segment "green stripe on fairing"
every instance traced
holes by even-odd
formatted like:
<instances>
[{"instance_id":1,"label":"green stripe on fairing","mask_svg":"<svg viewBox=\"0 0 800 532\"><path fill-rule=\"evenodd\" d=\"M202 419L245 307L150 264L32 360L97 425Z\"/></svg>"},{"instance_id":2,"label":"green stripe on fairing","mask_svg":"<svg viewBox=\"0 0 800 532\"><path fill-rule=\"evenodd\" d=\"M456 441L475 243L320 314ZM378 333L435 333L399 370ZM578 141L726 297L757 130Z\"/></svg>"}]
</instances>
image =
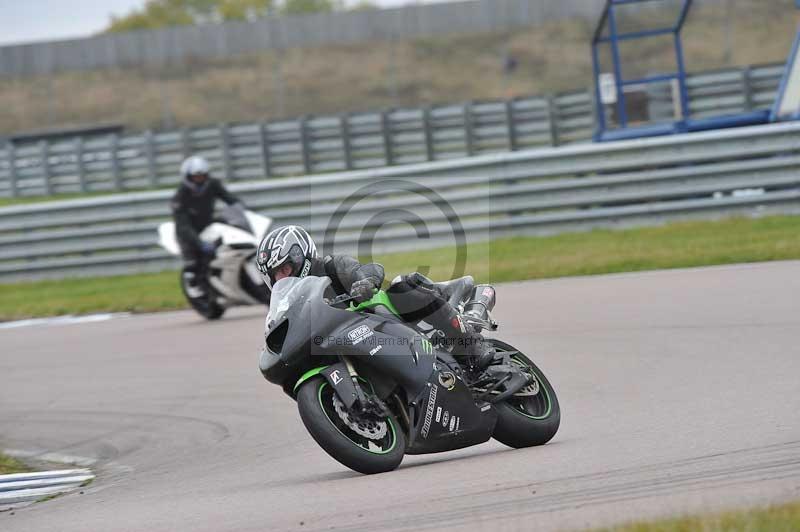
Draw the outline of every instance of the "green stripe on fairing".
<instances>
[{"instance_id":1,"label":"green stripe on fairing","mask_svg":"<svg viewBox=\"0 0 800 532\"><path fill-rule=\"evenodd\" d=\"M373 297L373 298L356 306L352 306L347 310L355 311L359 311L381 305L385 306L388 310L400 318L400 314L394 306L386 292L382 290L378 290L378 291Z\"/></svg>"},{"instance_id":2,"label":"green stripe on fairing","mask_svg":"<svg viewBox=\"0 0 800 532\"><path fill-rule=\"evenodd\" d=\"M298 380L293 388L293 392L296 392L297 388L306 381L312 377L318 374L329 366L321 366L323 367L318 367L310 370L303 374Z\"/></svg>"}]
</instances>

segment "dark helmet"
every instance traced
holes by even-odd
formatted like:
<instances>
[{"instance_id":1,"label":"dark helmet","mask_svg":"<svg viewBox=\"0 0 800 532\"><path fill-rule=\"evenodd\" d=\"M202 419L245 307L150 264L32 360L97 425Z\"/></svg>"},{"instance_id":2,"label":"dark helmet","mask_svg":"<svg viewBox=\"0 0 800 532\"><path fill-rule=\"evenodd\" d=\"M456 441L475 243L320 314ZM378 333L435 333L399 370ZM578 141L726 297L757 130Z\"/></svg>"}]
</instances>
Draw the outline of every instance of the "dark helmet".
<instances>
[{"instance_id":1,"label":"dark helmet","mask_svg":"<svg viewBox=\"0 0 800 532\"><path fill-rule=\"evenodd\" d=\"M264 279L267 286L271 288L275 281L274 274L279 268L288 263L292 266L291 276L302 278L309 274L312 259L317 258L317 250L312 238L301 226L289 225L274 230L265 236L260 245L256 257L256 264Z\"/></svg>"}]
</instances>

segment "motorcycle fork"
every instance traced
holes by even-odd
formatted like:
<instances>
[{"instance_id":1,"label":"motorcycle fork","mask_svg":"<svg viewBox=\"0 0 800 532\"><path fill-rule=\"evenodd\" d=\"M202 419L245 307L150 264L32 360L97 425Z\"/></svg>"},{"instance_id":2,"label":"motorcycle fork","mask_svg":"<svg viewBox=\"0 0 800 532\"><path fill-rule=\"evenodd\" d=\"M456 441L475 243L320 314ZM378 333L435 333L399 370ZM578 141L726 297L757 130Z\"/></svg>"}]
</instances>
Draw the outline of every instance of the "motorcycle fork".
<instances>
[{"instance_id":1,"label":"motorcycle fork","mask_svg":"<svg viewBox=\"0 0 800 532\"><path fill-rule=\"evenodd\" d=\"M350 378L355 388L356 396L356 400L363 410L366 404L366 396L359 382L359 377L357 372L349 357L342 355L340 358L346 367Z\"/></svg>"},{"instance_id":2,"label":"motorcycle fork","mask_svg":"<svg viewBox=\"0 0 800 532\"><path fill-rule=\"evenodd\" d=\"M381 415L387 415L392 414L390 410L379 397L375 396L370 399L368 399L359 381L360 377L357 372L351 360L346 355L340 355L340 359L344 364L355 389L356 401L363 413L376 407Z\"/></svg>"},{"instance_id":3,"label":"motorcycle fork","mask_svg":"<svg viewBox=\"0 0 800 532\"><path fill-rule=\"evenodd\" d=\"M397 409L401 416L401 421L404 423L407 434L410 434L412 429L411 424L411 420L408 412L401 398L395 393L392 396L395 401Z\"/></svg>"}]
</instances>

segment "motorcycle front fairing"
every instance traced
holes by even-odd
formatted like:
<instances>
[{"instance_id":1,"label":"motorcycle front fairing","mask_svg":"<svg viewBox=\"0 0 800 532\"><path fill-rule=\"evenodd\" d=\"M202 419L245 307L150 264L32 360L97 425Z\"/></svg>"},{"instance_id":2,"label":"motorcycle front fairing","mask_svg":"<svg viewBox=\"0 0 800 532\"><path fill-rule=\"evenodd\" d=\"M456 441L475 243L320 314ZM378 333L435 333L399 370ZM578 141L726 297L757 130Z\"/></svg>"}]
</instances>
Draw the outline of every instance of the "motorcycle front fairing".
<instances>
[{"instance_id":1,"label":"motorcycle front fairing","mask_svg":"<svg viewBox=\"0 0 800 532\"><path fill-rule=\"evenodd\" d=\"M283 386L287 393L291 391L290 380L299 378L306 371L338 361L339 354L336 350L320 349L320 345L329 337L332 330L344 323L351 323L360 319L359 315L329 306L324 299L335 295L330 287L331 281L328 277L311 277L301 279L293 277L282 279L273 285L269 311L266 321L265 348L260 357L260 369L265 378L272 383Z\"/></svg>"}]
</instances>

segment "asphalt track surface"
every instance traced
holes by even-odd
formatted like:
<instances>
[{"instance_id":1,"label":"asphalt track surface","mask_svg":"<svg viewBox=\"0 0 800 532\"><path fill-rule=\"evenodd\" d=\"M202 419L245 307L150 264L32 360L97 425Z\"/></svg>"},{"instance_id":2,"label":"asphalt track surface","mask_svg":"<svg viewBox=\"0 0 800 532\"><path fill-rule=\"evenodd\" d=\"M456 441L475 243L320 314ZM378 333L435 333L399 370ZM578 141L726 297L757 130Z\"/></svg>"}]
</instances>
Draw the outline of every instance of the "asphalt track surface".
<instances>
[{"instance_id":1,"label":"asphalt track surface","mask_svg":"<svg viewBox=\"0 0 800 532\"><path fill-rule=\"evenodd\" d=\"M83 491L0 515L2 531L140 530L157 531L355 530L526 530L577 529L647 518L800 499L800 261L515 283L499 286L496 316L502 324L498 335L534 357L559 392L563 416L561 428L550 445L515 451L493 442L455 452L407 458L397 472L367 477L346 470L320 450L303 428L293 401L260 377L256 359L262 336L263 310L252 308L232 312L218 323L205 323L189 312L136 316L106 322L0 330L0 444L11 449L35 449L97 459L97 480Z\"/></svg>"}]
</instances>

